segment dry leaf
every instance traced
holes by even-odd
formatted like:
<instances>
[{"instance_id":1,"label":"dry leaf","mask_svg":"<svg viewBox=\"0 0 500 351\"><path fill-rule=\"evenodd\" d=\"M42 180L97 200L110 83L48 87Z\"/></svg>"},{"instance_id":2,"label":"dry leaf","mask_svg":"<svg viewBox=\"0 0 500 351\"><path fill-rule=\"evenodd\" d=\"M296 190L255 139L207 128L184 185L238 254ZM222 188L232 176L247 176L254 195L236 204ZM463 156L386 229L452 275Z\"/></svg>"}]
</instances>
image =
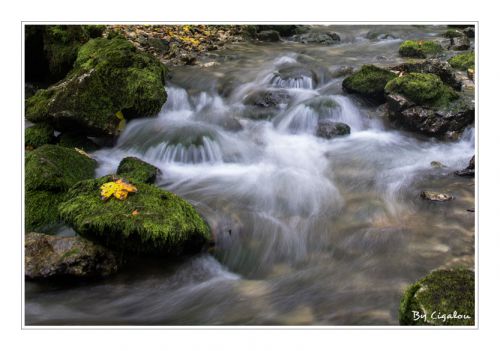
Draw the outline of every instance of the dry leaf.
<instances>
[{"instance_id":1,"label":"dry leaf","mask_svg":"<svg viewBox=\"0 0 500 351\"><path fill-rule=\"evenodd\" d=\"M127 182L122 179L118 179L118 180L110 182L104 184L100 187L101 193L101 199L106 200L113 196L120 200L125 200L130 192L133 193L137 192L137 188L131 184Z\"/></svg>"}]
</instances>

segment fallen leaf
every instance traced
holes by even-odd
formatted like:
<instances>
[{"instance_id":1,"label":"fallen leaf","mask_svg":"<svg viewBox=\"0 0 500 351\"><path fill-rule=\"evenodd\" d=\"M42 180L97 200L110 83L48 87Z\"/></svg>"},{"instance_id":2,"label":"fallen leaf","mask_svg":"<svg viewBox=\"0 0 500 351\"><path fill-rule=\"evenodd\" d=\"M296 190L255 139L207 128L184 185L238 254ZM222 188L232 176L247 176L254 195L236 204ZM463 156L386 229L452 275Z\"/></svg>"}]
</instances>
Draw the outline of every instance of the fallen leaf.
<instances>
[{"instance_id":1,"label":"fallen leaf","mask_svg":"<svg viewBox=\"0 0 500 351\"><path fill-rule=\"evenodd\" d=\"M133 193L137 192L137 188L131 184L127 182L122 179L118 179L118 180L110 182L105 183L100 187L101 193L101 199L106 200L113 196L120 200L125 200L129 193Z\"/></svg>"}]
</instances>

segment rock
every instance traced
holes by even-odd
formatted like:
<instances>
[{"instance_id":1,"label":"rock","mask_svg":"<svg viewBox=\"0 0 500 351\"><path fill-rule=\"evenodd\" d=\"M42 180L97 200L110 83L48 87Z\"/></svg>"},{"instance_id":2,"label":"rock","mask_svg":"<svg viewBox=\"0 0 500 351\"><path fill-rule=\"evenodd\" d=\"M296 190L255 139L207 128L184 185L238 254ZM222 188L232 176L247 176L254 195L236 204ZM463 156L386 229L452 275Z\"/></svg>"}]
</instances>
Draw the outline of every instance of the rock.
<instances>
[{"instance_id":1,"label":"rock","mask_svg":"<svg viewBox=\"0 0 500 351\"><path fill-rule=\"evenodd\" d=\"M404 63L397 66L391 68L392 71L395 71L407 73L431 73L436 75L446 84L452 87L456 90L460 90L462 86L462 82L455 72L450 64L437 59L428 59L422 62L414 62Z\"/></svg>"},{"instance_id":2,"label":"rock","mask_svg":"<svg viewBox=\"0 0 500 351\"><path fill-rule=\"evenodd\" d=\"M350 134L350 128L346 123L337 122L327 119L322 119L318 121L318 125L316 131L316 136L327 139L331 139L336 137Z\"/></svg>"},{"instance_id":3,"label":"rock","mask_svg":"<svg viewBox=\"0 0 500 351\"><path fill-rule=\"evenodd\" d=\"M458 171L455 172L456 175L461 176L474 177L475 175L475 155L474 155L469 162L469 164L465 169Z\"/></svg>"},{"instance_id":4,"label":"rock","mask_svg":"<svg viewBox=\"0 0 500 351\"><path fill-rule=\"evenodd\" d=\"M422 191L420 195L421 198L424 199L431 201L440 202L448 201L453 199L453 196L448 194L429 191Z\"/></svg>"},{"instance_id":5,"label":"rock","mask_svg":"<svg viewBox=\"0 0 500 351\"><path fill-rule=\"evenodd\" d=\"M88 138L84 136L79 134L69 133L63 133L57 137L58 145L69 148L77 148L85 151L86 152L91 152L96 151L99 147L95 142Z\"/></svg>"},{"instance_id":6,"label":"rock","mask_svg":"<svg viewBox=\"0 0 500 351\"><path fill-rule=\"evenodd\" d=\"M475 28L473 27L468 27L464 29L463 30L462 32L469 38L474 38L475 36Z\"/></svg>"},{"instance_id":7,"label":"rock","mask_svg":"<svg viewBox=\"0 0 500 351\"><path fill-rule=\"evenodd\" d=\"M442 163L438 161L433 161L430 163L431 167L436 168L446 168L447 166Z\"/></svg>"},{"instance_id":8,"label":"rock","mask_svg":"<svg viewBox=\"0 0 500 351\"><path fill-rule=\"evenodd\" d=\"M27 233L25 239L25 275L27 279L37 280L46 279L81 279L103 277L108 276L118 271L119 261L113 253L99 245L94 244L87 240L80 237L59 237L38 233Z\"/></svg>"},{"instance_id":9,"label":"rock","mask_svg":"<svg viewBox=\"0 0 500 351\"><path fill-rule=\"evenodd\" d=\"M53 83L63 78L72 68L77 56L78 49L89 39L101 36L105 26L97 25L27 25L25 28L25 53L26 81L35 81L40 82Z\"/></svg>"},{"instance_id":10,"label":"rock","mask_svg":"<svg viewBox=\"0 0 500 351\"><path fill-rule=\"evenodd\" d=\"M44 145L31 152L26 154L25 161L25 190L67 191L72 185L81 180L93 178L96 165L96 161L86 156L81 154L75 150L55 145Z\"/></svg>"},{"instance_id":11,"label":"rock","mask_svg":"<svg viewBox=\"0 0 500 351\"><path fill-rule=\"evenodd\" d=\"M254 119L268 119L274 116L283 108L287 106L291 99L291 97L285 89L272 89L267 90L260 90L253 92L244 98L243 103L252 108L245 110L245 116Z\"/></svg>"},{"instance_id":12,"label":"rock","mask_svg":"<svg viewBox=\"0 0 500 351\"><path fill-rule=\"evenodd\" d=\"M327 118L331 117L335 110L340 108L336 101L332 98L328 96L317 96L312 98L305 101L304 105L310 108L315 111L319 119Z\"/></svg>"},{"instance_id":13,"label":"rock","mask_svg":"<svg viewBox=\"0 0 500 351\"><path fill-rule=\"evenodd\" d=\"M301 33L308 30L308 26L300 25L249 25L245 26L245 30L251 35L249 36L255 37L259 32L268 31L276 31L280 36L284 37L288 37L297 34Z\"/></svg>"},{"instance_id":14,"label":"rock","mask_svg":"<svg viewBox=\"0 0 500 351\"><path fill-rule=\"evenodd\" d=\"M100 178L79 182L69 191L67 200L58 207L61 218L79 234L108 248L139 255L173 255L196 252L200 251L211 239L210 229L204 220L189 203L174 194L151 185L140 183L134 183L138 192L130 194L125 200L119 200L113 197L106 201L100 200L100 188L103 184L114 180L110 175Z\"/></svg>"},{"instance_id":15,"label":"rock","mask_svg":"<svg viewBox=\"0 0 500 351\"><path fill-rule=\"evenodd\" d=\"M475 55L473 51L470 52L462 53L454 56L448 60L449 64L454 68L464 71L466 71L471 68L474 69L475 63Z\"/></svg>"},{"instance_id":16,"label":"rock","mask_svg":"<svg viewBox=\"0 0 500 351\"><path fill-rule=\"evenodd\" d=\"M364 65L361 69L352 75L344 79L342 83L342 86L345 91L349 93L354 93L377 102L381 103L385 100L384 93L384 88L389 81L396 78L396 74L384 69L371 65Z\"/></svg>"},{"instance_id":17,"label":"rock","mask_svg":"<svg viewBox=\"0 0 500 351\"><path fill-rule=\"evenodd\" d=\"M448 47L449 50L456 50L461 51L470 49L470 40L464 35L458 37L454 37L450 39L450 44Z\"/></svg>"},{"instance_id":18,"label":"rock","mask_svg":"<svg viewBox=\"0 0 500 351\"><path fill-rule=\"evenodd\" d=\"M428 135L441 136L451 132L461 132L469 125L474 122L474 104L470 97L464 95L460 95L447 86L434 74L411 73L388 82L385 89L387 96L388 116L390 120L410 130L420 132Z\"/></svg>"},{"instance_id":19,"label":"rock","mask_svg":"<svg viewBox=\"0 0 500 351\"><path fill-rule=\"evenodd\" d=\"M355 69L351 66L343 66L336 68L332 73L332 78L337 78L353 74L354 70Z\"/></svg>"},{"instance_id":20,"label":"rock","mask_svg":"<svg viewBox=\"0 0 500 351\"><path fill-rule=\"evenodd\" d=\"M445 269L435 271L408 287L405 291L400 303L399 312L399 321L400 325L432 325L436 326L443 325L447 326L454 325L464 325L469 326L475 324L475 293L474 272L469 270L461 269ZM421 317L425 314L426 318L415 318L417 313Z\"/></svg>"},{"instance_id":21,"label":"rock","mask_svg":"<svg viewBox=\"0 0 500 351\"><path fill-rule=\"evenodd\" d=\"M420 41L406 40L401 44L399 48L399 52L400 56L405 57L421 58L425 58L429 56L434 55L442 51L444 49L438 43L431 41Z\"/></svg>"},{"instance_id":22,"label":"rock","mask_svg":"<svg viewBox=\"0 0 500 351\"><path fill-rule=\"evenodd\" d=\"M65 198L65 192L76 182L93 177L96 165L95 161L79 153L75 150L53 145L44 145L26 154L25 161L25 224L27 230L33 230L43 228L48 225L57 223L59 219L57 208L58 204Z\"/></svg>"},{"instance_id":23,"label":"rock","mask_svg":"<svg viewBox=\"0 0 500 351\"><path fill-rule=\"evenodd\" d=\"M368 39L373 40L381 40L396 39L398 38L394 35L390 33L382 33L375 31L370 31L364 36Z\"/></svg>"},{"instance_id":24,"label":"rock","mask_svg":"<svg viewBox=\"0 0 500 351\"><path fill-rule=\"evenodd\" d=\"M299 42L305 44L315 44L328 45L332 45L340 43L341 39L337 33L331 32L309 32L309 33L294 35L292 38L293 41Z\"/></svg>"},{"instance_id":25,"label":"rock","mask_svg":"<svg viewBox=\"0 0 500 351\"><path fill-rule=\"evenodd\" d=\"M93 136L110 136L119 135L120 129L121 115L128 119L145 116L152 116L159 112L166 99L166 93L164 87L164 80L165 68L157 59L139 51L128 41L120 38L110 39L99 38L90 40L79 49L77 59L72 70L65 79L46 89L42 89L26 101L26 118L35 123L44 122L51 125L57 130L64 132L73 132L77 131L81 134Z\"/></svg>"},{"instance_id":26,"label":"rock","mask_svg":"<svg viewBox=\"0 0 500 351\"><path fill-rule=\"evenodd\" d=\"M117 174L124 177L133 182L138 182L150 184L154 184L157 176L160 172L158 168L135 157L127 157L122 159L119 165L117 170Z\"/></svg>"},{"instance_id":27,"label":"rock","mask_svg":"<svg viewBox=\"0 0 500 351\"><path fill-rule=\"evenodd\" d=\"M32 150L46 144L51 144L55 142L54 130L51 126L44 124L39 124L32 126L25 129L25 146L27 150Z\"/></svg>"},{"instance_id":28,"label":"rock","mask_svg":"<svg viewBox=\"0 0 500 351\"><path fill-rule=\"evenodd\" d=\"M313 70L305 66L297 65L291 64L293 65L287 65L279 69L274 75L271 79L271 84L277 87L282 88L295 88L314 89L318 83L319 78Z\"/></svg>"},{"instance_id":29,"label":"rock","mask_svg":"<svg viewBox=\"0 0 500 351\"><path fill-rule=\"evenodd\" d=\"M464 35L465 34L461 31L457 29L449 29L442 35L446 38L450 38L448 39L459 37L463 37Z\"/></svg>"},{"instance_id":30,"label":"rock","mask_svg":"<svg viewBox=\"0 0 500 351\"><path fill-rule=\"evenodd\" d=\"M262 31L256 34L257 39L261 41L268 42L276 42L280 41L280 37L279 33L275 30L264 30L266 31Z\"/></svg>"}]
</instances>

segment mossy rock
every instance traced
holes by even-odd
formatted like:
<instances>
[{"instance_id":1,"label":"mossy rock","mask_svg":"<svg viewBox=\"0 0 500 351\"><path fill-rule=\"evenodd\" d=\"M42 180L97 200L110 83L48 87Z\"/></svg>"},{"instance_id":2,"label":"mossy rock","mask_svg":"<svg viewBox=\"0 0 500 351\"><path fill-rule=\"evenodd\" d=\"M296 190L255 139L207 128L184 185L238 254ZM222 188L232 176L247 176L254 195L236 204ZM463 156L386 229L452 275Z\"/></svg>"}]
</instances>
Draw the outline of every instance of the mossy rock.
<instances>
[{"instance_id":1,"label":"mossy rock","mask_svg":"<svg viewBox=\"0 0 500 351\"><path fill-rule=\"evenodd\" d=\"M55 145L44 145L27 154L25 160L25 187L27 191L40 190L59 192L68 190L72 185L81 180L93 178L96 165L96 161L86 156L81 154L75 150Z\"/></svg>"},{"instance_id":2,"label":"mossy rock","mask_svg":"<svg viewBox=\"0 0 500 351\"><path fill-rule=\"evenodd\" d=\"M65 79L46 89L42 89L26 101L26 118L33 122L45 122L62 132L73 132L77 131L88 136L114 136L119 134L122 128L123 118L128 119L158 114L167 97L164 87L165 68L157 59L145 53L138 51L129 41L118 38L112 39L98 38L90 40L80 48L73 69L68 74Z\"/></svg>"},{"instance_id":3,"label":"mossy rock","mask_svg":"<svg viewBox=\"0 0 500 351\"><path fill-rule=\"evenodd\" d=\"M445 326L456 325L469 326L475 324L475 295L474 272L466 269L455 269L451 270L438 270L431 273L406 289L402 298L399 309L399 321L401 325L424 325ZM416 317L425 315L425 319Z\"/></svg>"},{"instance_id":4,"label":"mossy rock","mask_svg":"<svg viewBox=\"0 0 500 351\"><path fill-rule=\"evenodd\" d=\"M26 149L30 150L35 149L43 145L47 144L51 144L55 142L54 128L46 124L38 124L33 126L32 126L25 129L25 145Z\"/></svg>"},{"instance_id":5,"label":"mossy rock","mask_svg":"<svg viewBox=\"0 0 500 351\"><path fill-rule=\"evenodd\" d=\"M139 183L134 184L137 188L137 193L132 193L124 200L119 200L113 197L105 201L100 199L100 187L104 184L114 180L110 175L101 178L79 182L69 191L68 200L59 206L59 212L64 221L74 229L77 233L106 247L120 251L143 255L173 255L196 252L211 240L210 230L206 222L189 203L174 194L151 185Z\"/></svg>"},{"instance_id":6,"label":"mossy rock","mask_svg":"<svg viewBox=\"0 0 500 351\"><path fill-rule=\"evenodd\" d=\"M443 83L437 75L428 73L409 73L409 74L396 78L388 82L385 88L385 92L388 94L399 94L404 96L416 104L431 107L441 107L449 105L451 101L456 100L459 96L453 89Z\"/></svg>"},{"instance_id":7,"label":"mossy rock","mask_svg":"<svg viewBox=\"0 0 500 351\"><path fill-rule=\"evenodd\" d=\"M399 52L400 56L405 57L421 58L425 58L431 55L434 55L444 50L443 49L440 44L432 41L420 41L406 40L401 44L399 48Z\"/></svg>"},{"instance_id":8,"label":"mossy rock","mask_svg":"<svg viewBox=\"0 0 500 351\"><path fill-rule=\"evenodd\" d=\"M446 38L453 38L462 37L466 35L461 31L456 29L455 29L449 29L442 35Z\"/></svg>"},{"instance_id":9,"label":"mossy rock","mask_svg":"<svg viewBox=\"0 0 500 351\"><path fill-rule=\"evenodd\" d=\"M85 136L79 134L69 133L63 133L57 138L58 142L57 145L69 148L78 148L83 150L86 152L91 152L96 151L99 147L97 144Z\"/></svg>"},{"instance_id":10,"label":"mossy rock","mask_svg":"<svg viewBox=\"0 0 500 351\"><path fill-rule=\"evenodd\" d=\"M117 170L117 174L126 178L133 182L138 182L150 184L154 183L159 172L158 168L135 157L125 157L120 163Z\"/></svg>"},{"instance_id":11,"label":"mossy rock","mask_svg":"<svg viewBox=\"0 0 500 351\"><path fill-rule=\"evenodd\" d=\"M58 211L58 207L65 197L65 193L61 192L42 191L38 191L26 191L25 196L25 227L26 231L37 230L43 229L49 226L60 222Z\"/></svg>"},{"instance_id":12,"label":"mossy rock","mask_svg":"<svg viewBox=\"0 0 500 351\"><path fill-rule=\"evenodd\" d=\"M41 81L49 83L55 82L63 78L71 70L76 59L79 48L90 39L102 36L105 26L101 25L27 25L25 29L26 77L28 81Z\"/></svg>"},{"instance_id":13,"label":"mossy rock","mask_svg":"<svg viewBox=\"0 0 500 351\"><path fill-rule=\"evenodd\" d=\"M389 81L396 78L396 74L384 69L371 65L364 65L361 69L352 75L344 79L342 83L343 88L349 93L355 93L367 98L380 102L384 102L384 88Z\"/></svg>"},{"instance_id":14,"label":"mossy rock","mask_svg":"<svg viewBox=\"0 0 500 351\"><path fill-rule=\"evenodd\" d=\"M449 64L454 68L465 71L469 69L474 69L475 63L475 52L471 51L454 56L448 60Z\"/></svg>"}]
</instances>

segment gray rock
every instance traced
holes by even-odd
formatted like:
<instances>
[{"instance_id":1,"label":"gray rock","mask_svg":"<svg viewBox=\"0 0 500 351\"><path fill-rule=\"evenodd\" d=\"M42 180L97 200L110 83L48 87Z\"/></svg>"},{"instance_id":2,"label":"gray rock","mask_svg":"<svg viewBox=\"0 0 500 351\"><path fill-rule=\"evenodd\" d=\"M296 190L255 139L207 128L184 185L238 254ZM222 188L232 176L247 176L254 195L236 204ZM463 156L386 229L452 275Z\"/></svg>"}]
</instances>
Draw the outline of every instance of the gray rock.
<instances>
[{"instance_id":1,"label":"gray rock","mask_svg":"<svg viewBox=\"0 0 500 351\"><path fill-rule=\"evenodd\" d=\"M463 28L463 33L469 38L474 38L475 36L475 28L473 27L468 27L464 29Z\"/></svg>"},{"instance_id":2,"label":"gray rock","mask_svg":"<svg viewBox=\"0 0 500 351\"><path fill-rule=\"evenodd\" d=\"M25 274L26 278L36 280L42 279L73 278L81 279L88 278L104 277L115 273L118 269L119 265L119 261L115 254L108 250L87 240L80 237L59 237L38 233L27 233L25 239Z\"/></svg>"},{"instance_id":3,"label":"gray rock","mask_svg":"<svg viewBox=\"0 0 500 351\"><path fill-rule=\"evenodd\" d=\"M318 125L316 131L316 136L327 139L331 139L336 137L350 134L350 129L349 125L341 122L337 122L327 119L323 119L318 122Z\"/></svg>"},{"instance_id":4,"label":"gray rock","mask_svg":"<svg viewBox=\"0 0 500 351\"><path fill-rule=\"evenodd\" d=\"M449 201L453 199L453 196L448 194L435 192L431 191L422 191L420 195L421 198L427 200L437 202L442 202Z\"/></svg>"},{"instance_id":5,"label":"gray rock","mask_svg":"<svg viewBox=\"0 0 500 351\"><path fill-rule=\"evenodd\" d=\"M331 32L312 32L304 34L294 35L291 40L305 44L311 44L332 45L340 43L341 39L337 33Z\"/></svg>"},{"instance_id":6,"label":"gray rock","mask_svg":"<svg viewBox=\"0 0 500 351\"><path fill-rule=\"evenodd\" d=\"M470 41L466 35L458 37L450 38L450 44L448 48L450 50L455 50L462 51L470 49Z\"/></svg>"},{"instance_id":7,"label":"gray rock","mask_svg":"<svg viewBox=\"0 0 500 351\"><path fill-rule=\"evenodd\" d=\"M475 175L475 155L474 155L469 162L469 164L465 169L458 171L455 172L455 174L459 176L474 177Z\"/></svg>"},{"instance_id":8,"label":"gray rock","mask_svg":"<svg viewBox=\"0 0 500 351\"><path fill-rule=\"evenodd\" d=\"M277 30L265 30L264 31L258 32L256 35L257 39L261 41L268 42L276 42L280 41L280 36Z\"/></svg>"}]
</instances>

